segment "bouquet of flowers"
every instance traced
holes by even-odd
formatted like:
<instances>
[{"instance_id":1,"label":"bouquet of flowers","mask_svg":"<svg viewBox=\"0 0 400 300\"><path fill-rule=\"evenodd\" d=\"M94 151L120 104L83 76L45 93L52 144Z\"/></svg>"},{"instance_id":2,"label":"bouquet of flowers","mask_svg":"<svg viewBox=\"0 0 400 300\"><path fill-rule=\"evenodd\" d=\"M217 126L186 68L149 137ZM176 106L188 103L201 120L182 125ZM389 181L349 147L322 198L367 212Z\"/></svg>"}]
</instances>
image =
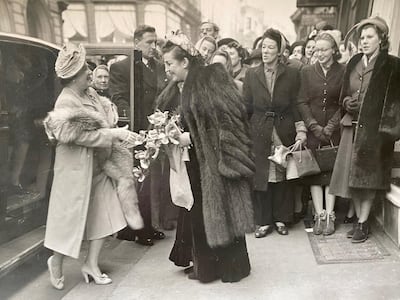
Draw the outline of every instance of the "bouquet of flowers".
<instances>
[{"instance_id":1,"label":"bouquet of flowers","mask_svg":"<svg viewBox=\"0 0 400 300\"><path fill-rule=\"evenodd\" d=\"M140 166L134 167L133 172L138 181L142 182L145 178L148 172L151 162L157 158L159 154L162 145L172 144L179 145L179 137L183 130L180 128L180 115L175 113L171 115L169 111L164 111L156 110L152 115L148 116L149 123L152 124L152 129L139 131L137 138L137 145L143 145L145 149L139 150L135 150L135 155L134 157L140 161Z\"/></svg>"}]
</instances>

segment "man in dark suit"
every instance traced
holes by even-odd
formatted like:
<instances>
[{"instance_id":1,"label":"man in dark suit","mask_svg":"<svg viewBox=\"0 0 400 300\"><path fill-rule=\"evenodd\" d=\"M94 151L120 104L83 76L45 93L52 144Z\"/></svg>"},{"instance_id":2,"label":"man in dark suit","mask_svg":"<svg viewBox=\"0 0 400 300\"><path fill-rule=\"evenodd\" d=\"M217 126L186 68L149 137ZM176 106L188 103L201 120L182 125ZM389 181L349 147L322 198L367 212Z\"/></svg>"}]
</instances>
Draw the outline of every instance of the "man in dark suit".
<instances>
[{"instance_id":1,"label":"man in dark suit","mask_svg":"<svg viewBox=\"0 0 400 300\"><path fill-rule=\"evenodd\" d=\"M137 132L148 128L149 124L147 118L153 111L155 100L157 96L166 85L166 76L163 65L155 60L157 35L153 26L141 25L134 31L134 43L135 45L134 56L134 123L132 129ZM144 220L145 226L143 230L135 231L127 228L119 233L119 238L123 239L134 240L143 245L153 245L153 239L162 239L165 237L163 233L153 228L151 220L151 208L150 175L138 188L139 204L140 210ZM111 99L117 106L119 115L130 118L130 76L131 56L127 58L111 65L110 72L110 91Z\"/></svg>"}]
</instances>

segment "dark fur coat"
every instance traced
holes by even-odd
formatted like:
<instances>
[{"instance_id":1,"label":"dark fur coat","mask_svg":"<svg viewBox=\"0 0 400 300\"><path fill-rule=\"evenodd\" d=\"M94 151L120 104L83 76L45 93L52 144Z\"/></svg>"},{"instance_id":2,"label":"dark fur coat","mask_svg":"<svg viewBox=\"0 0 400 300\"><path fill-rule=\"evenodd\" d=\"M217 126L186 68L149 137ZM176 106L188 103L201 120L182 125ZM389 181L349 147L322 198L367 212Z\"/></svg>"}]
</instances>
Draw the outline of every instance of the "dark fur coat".
<instances>
[{"instance_id":1,"label":"dark fur coat","mask_svg":"<svg viewBox=\"0 0 400 300\"><path fill-rule=\"evenodd\" d=\"M206 67L191 67L183 88L182 97L182 107L183 117L188 127L199 165L201 181L202 203L205 230L208 243L211 247L216 247L228 245L237 237L242 237L247 232L253 231L253 213L251 195L252 177L255 171L246 112L242 99L232 79L222 66L218 64L213 64Z\"/></svg>"},{"instance_id":2,"label":"dark fur coat","mask_svg":"<svg viewBox=\"0 0 400 300\"><path fill-rule=\"evenodd\" d=\"M97 159L97 163L94 172L99 171L104 171L107 176L115 180L117 187L117 192L125 218L129 226L133 229L141 229L143 226L143 221L139 211L138 202L134 177L132 172L133 164L133 156L130 150L120 146L118 142L113 142L111 149L107 148L95 148L95 155ZM48 114L44 122L47 134L50 140L55 139L54 132L60 132L57 136L57 142L65 144L75 143L82 136L87 132L110 128L111 126L104 115L98 112L82 107L78 109L74 107L65 107L56 109ZM107 98L103 97L97 96L97 102L98 100L107 112L110 102Z\"/></svg>"},{"instance_id":3,"label":"dark fur coat","mask_svg":"<svg viewBox=\"0 0 400 300\"><path fill-rule=\"evenodd\" d=\"M400 138L400 59L390 55L385 51L381 51L378 56L374 66L373 72L367 90L359 112L357 128L355 134L351 168L350 172L349 185L355 188L380 189L388 189L390 182L393 156L394 142ZM350 74L362 57L361 54L353 57L348 64L344 77L343 91L341 96L341 100L348 95L349 83Z\"/></svg>"}]
</instances>

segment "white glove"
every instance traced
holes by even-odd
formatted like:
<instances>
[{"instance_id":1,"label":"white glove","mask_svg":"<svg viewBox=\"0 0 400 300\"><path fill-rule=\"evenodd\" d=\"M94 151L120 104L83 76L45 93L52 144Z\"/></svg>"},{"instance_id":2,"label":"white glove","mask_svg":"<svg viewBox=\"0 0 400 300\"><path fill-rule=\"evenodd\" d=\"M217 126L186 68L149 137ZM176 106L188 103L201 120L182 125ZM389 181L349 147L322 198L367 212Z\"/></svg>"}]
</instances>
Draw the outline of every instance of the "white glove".
<instances>
[{"instance_id":1,"label":"white glove","mask_svg":"<svg viewBox=\"0 0 400 300\"><path fill-rule=\"evenodd\" d=\"M186 147L191 145L192 144L190 136L190 133L188 132L183 132L179 137L179 145L182 147Z\"/></svg>"},{"instance_id":2,"label":"white glove","mask_svg":"<svg viewBox=\"0 0 400 300\"><path fill-rule=\"evenodd\" d=\"M133 148L136 144L137 136L138 134L128 130L128 125L125 126L120 128L114 128L110 129L112 130L111 132L114 138L120 142L121 142L121 146L125 147L126 148Z\"/></svg>"}]
</instances>

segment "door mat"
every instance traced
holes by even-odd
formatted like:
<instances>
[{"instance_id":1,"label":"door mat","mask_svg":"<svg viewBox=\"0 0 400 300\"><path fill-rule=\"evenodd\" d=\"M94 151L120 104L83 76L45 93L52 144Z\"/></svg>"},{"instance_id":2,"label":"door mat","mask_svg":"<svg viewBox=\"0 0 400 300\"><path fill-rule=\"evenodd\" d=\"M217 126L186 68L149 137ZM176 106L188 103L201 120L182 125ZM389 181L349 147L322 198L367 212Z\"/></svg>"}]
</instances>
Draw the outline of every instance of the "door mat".
<instances>
[{"instance_id":1,"label":"door mat","mask_svg":"<svg viewBox=\"0 0 400 300\"><path fill-rule=\"evenodd\" d=\"M384 259L391 256L390 252L371 234L367 240L363 243L353 244L350 239L346 237L346 233L352 228L352 225L342 225L334 234L329 236L315 235L311 232L307 233L315 258L318 264L352 263L372 261L384 261Z\"/></svg>"}]
</instances>

